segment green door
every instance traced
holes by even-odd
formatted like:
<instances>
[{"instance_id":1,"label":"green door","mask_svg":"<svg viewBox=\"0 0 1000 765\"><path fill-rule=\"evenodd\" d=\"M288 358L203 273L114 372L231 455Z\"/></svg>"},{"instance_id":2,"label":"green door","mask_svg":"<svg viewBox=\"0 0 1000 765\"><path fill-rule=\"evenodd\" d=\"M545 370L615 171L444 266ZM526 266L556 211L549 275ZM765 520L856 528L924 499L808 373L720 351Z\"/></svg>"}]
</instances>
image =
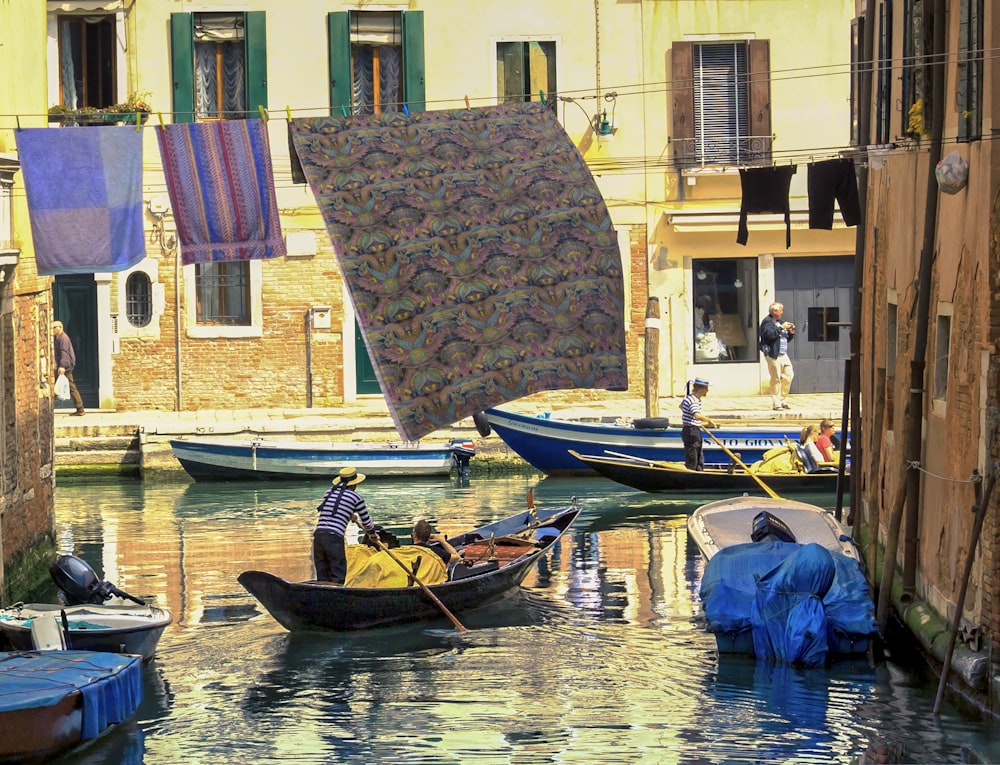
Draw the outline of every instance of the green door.
<instances>
[{"instance_id":1,"label":"green door","mask_svg":"<svg viewBox=\"0 0 1000 765\"><path fill-rule=\"evenodd\" d=\"M96 296L96 283L90 274L56 276L52 288L54 320L62 321L65 331L72 341L76 358L76 366L74 370L74 379L87 409L99 408L99 377ZM57 406L73 406L71 401L57 402Z\"/></svg>"},{"instance_id":2,"label":"green door","mask_svg":"<svg viewBox=\"0 0 1000 765\"><path fill-rule=\"evenodd\" d=\"M361 327L355 319L355 349L356 371L356 390L358 394L379 394L381 391L373 365L363 338Z\"/></svg>"}]
</instances>

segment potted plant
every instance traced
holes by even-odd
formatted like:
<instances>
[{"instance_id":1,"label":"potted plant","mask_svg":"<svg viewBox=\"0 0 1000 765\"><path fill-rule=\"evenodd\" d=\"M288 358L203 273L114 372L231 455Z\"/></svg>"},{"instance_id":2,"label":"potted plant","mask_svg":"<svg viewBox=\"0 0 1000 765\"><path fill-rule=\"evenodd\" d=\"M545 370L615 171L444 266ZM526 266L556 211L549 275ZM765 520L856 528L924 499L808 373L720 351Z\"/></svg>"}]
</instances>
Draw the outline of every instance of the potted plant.
<instances>
[{"instance_id":1,"label":"potted plant","mask_svg":"<svg viewBox=\"0 0 1000 765\"><path fill-rule=\"evenodd\" d=\"M48 120L50 123L67 124L75 124L75 119L73 115L73 111L64 105L60 104L56 104L48 108Z\"/></svg>"},{"instance_id":2,"label":"potted plant","mask_svg":"<svg viewBox=\"0 0 1000 765\"><path fill-rule=\"evenodd\" d=\"M126 100L112 107L112 110L122 116L123 121L134 124L136 115L138 115L140 122L144 124L147 120L151 112L151 107L147 100L149 93L131 93Z\"/></svg>"}]
</instances>

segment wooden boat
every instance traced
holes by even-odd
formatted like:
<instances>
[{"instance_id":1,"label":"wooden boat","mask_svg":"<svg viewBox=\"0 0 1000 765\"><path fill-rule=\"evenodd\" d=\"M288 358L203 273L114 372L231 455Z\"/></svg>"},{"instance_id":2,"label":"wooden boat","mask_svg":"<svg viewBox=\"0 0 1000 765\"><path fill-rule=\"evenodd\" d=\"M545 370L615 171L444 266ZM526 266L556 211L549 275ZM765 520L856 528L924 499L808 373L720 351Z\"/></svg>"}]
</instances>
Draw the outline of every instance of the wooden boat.
<instances>
[{"instance_id":1,"label":"wooden boat","mask_svg":"<svg viewBox=\"0 0 1000 765\"><path fill-rule=\"evenodd\" d=\"M253 479L329 479L345 466L353 466L370 478L397 477L448 476L452 470L467 471L469 460L476 452L472 441L456 440L437 446L415 443L387 443L377 444L314 442L310 441L184 437L170 440L173 453L188 474L196 480Z\"/></svg>"},{"instance_id":2,"label":"wooden boat","mask_svg":"<svg viewBox=\"0 0 1000 765\"><path fill-rule=\"evenodd\" d=\"M698 508L688 519L688 531L707 561L700 590L709 631L715 635L719 653L739 653L810 666L823 663L828 656L865 654L876 631L873 605L857 549L848 532L823 508L798 501L760 497L740 497L711 502Z\"/></svg>"},{"instance_id":3,"label":"wooden boat","mask_svg":"<svg viewBox=\"0 0 1000 765\"><path fill-rule=\"evenodd\" d=\"M665 418L644 418L625 425L567 420L544 416L532 416L491 408L474 416L479 433L484 437L493 431L519 456L537 469L549 475L594 475L594 469L570 454L571 450L586 454L603 454L608 451L624 453L652 461L683 462L684 454L680 428L671 426ZM731 451L739 454L741 459L747 463L762 459L765 452L799 438L799 429L791 426L732 426L713 430L714 435ZM728 465L731 460L722 447L706 436L703 440L705 464Z\"/></svg>"},{"instance_id":4,"label":"wooden boat","mask_svg":"<svg viewBox=\"0 0 1000 765\"><path fill-rule=\"evenodd\" d=\"M538 560L567 530L581 512L575 504L555 509L529 509L450 538L448 542L469 559L484 561L472 566L453 564L447 581L428 585L429 589L450 612L457 613L484 605L502 597L517 587ZM237 579L283 627L291 631L316 630L346 631L388 626L437 618L443 614L439 607L419 586L379 588L375 587L346 587L316 582L291 582L266 572L246 571Z\"/></svg>"},{"instance_id":5,"label":"wooden boat","mask_svg":"<svg viewBox=\"0 0 1000 765\"><path fill-rule=\"evenodd\" d=\"M649 460L624 454L586 455L570 449L570 454L603 476L623 485L650 493L691 491L702 493L713 492L766 494L757 479L738 466L734 468L709 465L702 471L688 470L682 462L665 462ZM822 492L834 492L837 487L838 473L835 467L814 472L791 472L755 473L758 477L779 494L817 491Z\"/></svg>"},{"instance_id":6,"label":"wooden boat","mask_svg":"<svg viewBox=\"0 0 1000 765\"><path fill-rule=\"evenodd\" d=\"M132 654L148 660L154 656L159 639L173 618L168 610L149 605L135 605L123 602L100 604L67 605L35 603L31 604L18 604L0 611L0 631L15 650L25 651L42 647L34 643L31 626L37 618L54 617L61 622L64 613L66 618L67 644L71 649Z\"/></svg>"},{"instance_id":7,"label":"wooden boat","mask_svg":"<svg viewBox=\"0 0 1000 765\"><path fill-rule=\"evenodd\" d=\"M142 665L139 657L112 653L70 650L60 651L0 652L0 757L0 762L18 762L47 761L87 744L134 715L142 699Z\"/></svg>"}]
</instances>

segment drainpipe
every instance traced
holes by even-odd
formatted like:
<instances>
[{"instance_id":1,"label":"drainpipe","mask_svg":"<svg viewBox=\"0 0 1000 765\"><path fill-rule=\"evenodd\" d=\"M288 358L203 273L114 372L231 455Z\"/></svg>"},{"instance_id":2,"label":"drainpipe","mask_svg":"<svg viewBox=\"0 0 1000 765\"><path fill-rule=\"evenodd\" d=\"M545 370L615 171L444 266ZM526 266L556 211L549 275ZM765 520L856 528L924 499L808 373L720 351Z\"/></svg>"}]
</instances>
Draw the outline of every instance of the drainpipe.
<instances>
[{"instance_id":1,"label":"drainpipe","mask_svg":"<svg viewBox=\"0 0 1000 765\"><path fill-rule=\"evenodd\" d=\"M312 355L311 351L312 339L313 309L311 306L305 313L305 330L306 352L306 408L312 408L313 404L313 388Z\"/></svg>"},{"instance_id":2,"label":"drainpipe","mask_svg":"<svg viewBox=\"0 0 1000 765\"><path fill-rule=\"evenodd\" d=\"M932 75L932 110L931 141L928 161L923 243L920 258L917 311L909 398L907 408L907 434L905 449L907 464L920 463L925 394L925 364L930 313L930 293L933 261L935 256L936 228L939 192L935 176L935 168L941 157L944 114L943 106L946 51L946 31L945 0L935 0L933 8L933 51L930 64ZM902 603L912 602L915 588L920 500L920 471L910 468L906 474L906 497Z\"/></svg>"}]
</instances>

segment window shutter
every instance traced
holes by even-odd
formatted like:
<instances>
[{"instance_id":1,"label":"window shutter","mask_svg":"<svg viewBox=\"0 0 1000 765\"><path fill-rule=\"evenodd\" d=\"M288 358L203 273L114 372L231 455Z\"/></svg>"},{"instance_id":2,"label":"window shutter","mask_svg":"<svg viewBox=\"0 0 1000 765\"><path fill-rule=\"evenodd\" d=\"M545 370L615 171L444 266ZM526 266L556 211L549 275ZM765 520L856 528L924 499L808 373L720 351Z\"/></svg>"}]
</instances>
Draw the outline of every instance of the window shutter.
<instances>
[{"instance_id":1,"label":"window shutter","mask_svg":"<svg viewBox=\"0 0 1000 765\"><path fill-rule=\"evenodd\" d=\"M352 109L351 52L348 12L332 12L327 14L328 40L328 52L331 114L342 114L345 108L349 114Z\"/></svg>"},{"instance_id":2,"label":"window shutter","mask_svg":"<svg viewBox=\"0 0 1000 765\"><path fill-rule=\"evenodd\" d=\"M695 111L693 69L693 43L685 41L674 41L671 53L671 79L670 83L671 101L671 119L672 131L671 140L675 163L680 167L685 167L694 163L695 153Z\"/></svg>"},{"instance_id":3,"label":"window shutter","mask_svg":"<svg viewBox=\"0 0 1000 765\"><path fill-rule=\"evenodd\" d=\"M771 155L771 140L772 136L769 55L769 40L750 40L749 44L748 79L748 94L750 122L748 131L751 138L750 154L754 159L769 159Z\"/></svg>"},{"instance_id":4,"label":"window shutter","mask_svg":"<svg viewBox=\"0 0 1000 765\"><path fill-rule=\"evenodd\" d=\"M268 106L267 91L266 36L265 11L254 11L245 13L245 95L245 101L248 117L254 117L262 105L266 110Z\"/></svg>"},{"instance_id":5,"label":"window shutter","mask_svg":"<svg viewBox=\"0 0 1000 765\"><path fill-rule=\"evenodd\" d=\"M171 61L173 84L173 122L182 123L193 122L195 110L194 69L193 16L189 13L172 13L170 19L171 43Z\"/></svg>"},{"instance_id":6,"label":"window shutter","mask_svg":"<svg viewBox=\"0 0 1000 765\"><path fill-rule=\"evenodd\" d=\"M425 99L425 68L423 11L404 11L402 15L403 49L404 85L404 99L410 111L422 111L426 108Z\"/></svg>"}]
</instances>

